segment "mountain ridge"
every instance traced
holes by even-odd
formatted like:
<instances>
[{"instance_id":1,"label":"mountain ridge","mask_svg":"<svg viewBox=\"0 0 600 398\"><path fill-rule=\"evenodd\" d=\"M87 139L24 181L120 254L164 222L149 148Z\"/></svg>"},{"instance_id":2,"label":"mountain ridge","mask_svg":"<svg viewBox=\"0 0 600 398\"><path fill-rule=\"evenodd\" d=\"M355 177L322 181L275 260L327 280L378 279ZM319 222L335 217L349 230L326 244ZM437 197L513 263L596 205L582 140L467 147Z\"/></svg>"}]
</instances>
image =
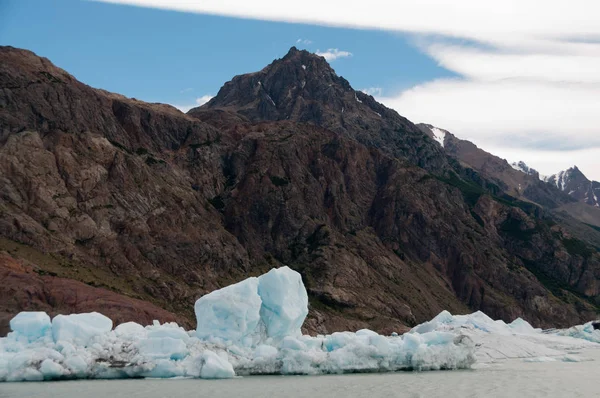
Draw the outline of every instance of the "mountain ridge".
<instances>
[{"instance_id":1,"label":"mountain ridge","mask_svg":"<svg viewBox=\"0 0 600 398\"><path fill-rule=\"evenodd\" d=\"M349 82L335 72L323 57L292 47L283 58L275 60L261 71L235 76L231 81L224 84L215 97L200 107L191 109L188 114L202 119L202 112L208 110L229 110L234 107L234 112L243 116L250 121L274 121L289 120L300 123L310 123L347 136L362 143L379 149L390 155L403 158L432 172L442 173L450 168L444 153L408 120L392 110L379 103L371 96L352 88Z\"/></svg>"},{"instance_id":2,"label":"mountain ridge","mask_svg":"<svg viewBox=\"0 0 600 398\"><path fill-rule=\"evenodd\" d=\"M576 165L568 169L547 177L544 180L548 183L554 185L559 189L566 192L580 202L582 202L595 207L600 208L600 182L596 181L590 180L582 173Z\"/></svg>"}]
</instances>

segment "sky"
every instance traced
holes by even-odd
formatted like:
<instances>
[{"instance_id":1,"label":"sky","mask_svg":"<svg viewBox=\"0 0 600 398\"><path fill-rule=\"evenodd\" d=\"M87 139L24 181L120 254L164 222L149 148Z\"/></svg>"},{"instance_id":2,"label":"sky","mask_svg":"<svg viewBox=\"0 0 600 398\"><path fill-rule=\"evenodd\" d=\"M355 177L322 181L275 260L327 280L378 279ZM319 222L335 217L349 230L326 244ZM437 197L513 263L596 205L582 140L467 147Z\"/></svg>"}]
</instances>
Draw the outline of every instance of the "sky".
<instances>
[{"instance_id":1,"label":"sky","mask_svg":"<svg viewBox=\"0 0 600 398\"><path fill-rule=\"evenodd\" d=\"M207 101L234 75L256 71L284 55L292 45L325 56L339 75L344 76L355 89L364 90L412 121L431 123L510 161L522 160L547 176L576 164L589 177L600 181L600 23L600 3L593 0L548 1L528 0L481 1L477 0L404 0L400 2L344 0L290 2L266 0L121 0L92 1L72 0L0 0L0 44L26 48L46 57L87 84L146 101L172 104L184 111Z\"/></svg>"}]
</instances>

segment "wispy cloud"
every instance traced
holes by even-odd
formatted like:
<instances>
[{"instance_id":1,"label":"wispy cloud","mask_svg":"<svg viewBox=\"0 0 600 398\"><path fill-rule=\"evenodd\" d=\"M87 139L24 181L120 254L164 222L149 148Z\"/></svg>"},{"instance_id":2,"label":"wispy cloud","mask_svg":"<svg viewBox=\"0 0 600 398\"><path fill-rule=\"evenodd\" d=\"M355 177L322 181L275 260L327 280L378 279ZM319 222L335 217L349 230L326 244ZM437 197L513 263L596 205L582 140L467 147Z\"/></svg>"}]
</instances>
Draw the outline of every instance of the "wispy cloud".
<instances>
[{"instance_id":1,"label":"wispy cloud","mask_svg":"<svg viewBox=\"0 0 600 398\"><path fill-rule=\"evenodd\" d=\"M195 103L181 104L171 104L175 107L185 113L189 111L191 109L203 105L213 98L213 96L211 95L204 95L204 96L196 98L194 102Z\"/></svg>"},{"instance_id":2,"label":"wispy cloud","mask_svg":"<svg viewBox=\"0 0 600 398\"><path fill-rule=\"evenodd\" d=\"M359 90L367 94L375 97L379 97L382 96L383 92L382 88L380 87L371 87Z\"/></svg>"},{"instance_id":3,"label":"wispy cloud","mask_svg":"<svg viewBox=\"0 0 600 398\"><path fill-rule=\"evenodd\" d=\"M199 107L200 106L206 103L211 99L214 97L211 95L204 95L204 96L197 98L196 99L196 103Z\"/></svg>"},{"instance_id":4,"label":"wispy cloud","mask_svg":"<svg viewBox=\"0 0 600 398\"><path fill-rule=\"evenodd\" d=\"M340 50L336 48L331 48L326 51L323 51L317 50L316 55L322 56L323 57L329 62L335 61L337 59L341 58L350 57L353 55L351 52L345 51Z\"/></svg>"},{"instance_id":5,"label":"wispy cloud","mask_svg":"<svg viewBox=\"0 0 600 398\"><path fill-rule=\"evenodd\" d=\"M296 43L299 44L309 45L313 43L312 41L307 39L303 39L299 38L300 39L297 39Z\"/></svg>"}]
</instances>

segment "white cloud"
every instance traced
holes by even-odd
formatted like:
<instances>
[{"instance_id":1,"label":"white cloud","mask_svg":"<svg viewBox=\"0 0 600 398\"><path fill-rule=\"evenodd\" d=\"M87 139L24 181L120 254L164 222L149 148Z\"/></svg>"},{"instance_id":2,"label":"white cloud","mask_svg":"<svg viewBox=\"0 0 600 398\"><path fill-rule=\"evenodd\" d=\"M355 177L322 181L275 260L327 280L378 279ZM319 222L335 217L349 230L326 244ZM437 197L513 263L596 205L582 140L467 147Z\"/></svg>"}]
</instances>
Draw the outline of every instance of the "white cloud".
<instances>
[{"instance_id":1,"label":"white cloud","mask_svg":"<svg viewBox=\"0 0 600 398\"><path fill-rule=\"evenodd\" d=\"M195 101L198 107L206 103L211 99L214 97L211 95L205 95L203 96L198 98L197 97Z\"/></svg>"},{"instance_id":2,"label":"white cloud","mask_svg":"<svg viewBox=\"0 0 600 398\"><path fill-rule=\"evenodd\" d=\"M110 3L126 4L242 18L291 22L300 22L321 25L436 34L453 37L466 38L492 43L511 41L517 42L526 37L567 37L600 35L600 25L597 17L600 13L600 4L594 0L549 0L542 3L538 0L509 0L491 3L479 0L457 0L452 2L436 0L407 0L400 2L391 2L387 0L372 0L367 2L356 0L304 0L300 2L284 2L276 0L258 0L251 2L244 0L198 1L182 0L103 0Z\"/></svg>"},{"instance_id":3,"label":"white cloud","mask_svg":"<svg viewBox=\"0 0 600 398\"><path fill-rule=\"evenodd\" d=\"M378 97L382 96L383 92L382 88L380 87L371 87L359 90L369 95Z\"/></svg>"},{"instance_id":4,"label":"white cloud","mask_svg":"<svg viewBox=\"0 0 600 398\"><path fill-rule=\"evenodd\" d=\"M191 104L183 104L185 105L177 104L171 104L175 107L181 111L185 113L187 113L190 109L203 105L211 99L214 97L210 95L205 95L203 96L195 99L195 103Z\"/></svg>"},{"instance_id":5,"label":"white cloud","mask_svg":"<svg viewBox=\"0 0 600 398\"><path fill-rule=\"evenodd\" d=\"M298 39L297 39L296 43L299 44L309 45L313 43L311 40L305 39L300 39L302 38Z\"/></svg>"},{"instance_id":6,"label":"white cloud","mask_svg":"<svg viewBox=\"0 0 600 398\"><path fill-rule=\"evenodd\" d=\"M427 122L449 130L462 138L466 138L491 151L495 149L517 155L510 160L521 159L544 172L554 172L576 163L591 177L600 179L600 90L600 2L593 0L505 0L501 2L489 2L478 0L407 0L402 2L345 0L341 1L304 0L300 2L226 0L197 2L186 0L106 0L115 3L130 4L252 19L308 23L320 25L383 30L412 33L423 51L443 67L456 73L460 77L426 82L410 89L380 99L406 117L417 122ZM545 171L543 164L558 169ZM330 49L328 57L338 58Z\"/></svg>"},{"instance_id":7,"label":"white cloud","mask_svg":"<svg viewBox=\"0 0 600 398\"><path fill-rule=\"evenodd\" d=\"M446 129L465 139L484 141L499 145L528 148L554 148L575 149L593 146L600 148L600 94L600 85L591 85L571 83L552 84L528 81L516 81L510 80L487 82L459 79L441 79L411 88L394 97L378 98L383 103L395 109L401 114L416 122L427 122Z\"/></svg>"},{"instance_id":8,"label":"white cloud","mask_svg":"<svg viewBox=\"0 0 600 398\"><path fill-rule=\"evenodd\" d=\"M329 62L335 61L336 59L340 58L351 57L353 54L347 51L343 51L336 48L331 48L326 51L323 51L317 50L316 55L322 56L323 57Z\"/></svg>"}]
</instances>

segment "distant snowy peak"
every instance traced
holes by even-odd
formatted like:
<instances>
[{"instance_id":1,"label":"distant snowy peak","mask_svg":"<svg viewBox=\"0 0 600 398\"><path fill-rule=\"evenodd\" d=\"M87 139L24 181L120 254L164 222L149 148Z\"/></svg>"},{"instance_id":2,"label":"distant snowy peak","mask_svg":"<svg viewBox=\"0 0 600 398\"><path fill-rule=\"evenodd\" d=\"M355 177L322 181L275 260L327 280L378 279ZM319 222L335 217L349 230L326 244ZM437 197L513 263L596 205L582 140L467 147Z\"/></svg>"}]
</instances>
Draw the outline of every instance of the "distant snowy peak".
<instances>
[{"instance_id":1,"label":"distant snowy peak","mask_svg":"<svg viewBox=\"0 0 600 398\"><path fill-rule=\"evenodd\" d=\"M545 181L556 186L558 188L563 191L565 191L569 182L571 181L570 177L573 169L572 167L571 169L565 170L553 175L546 177Z\"/></svg>"},{"instance_id":2,"label":"distant snowy peak","mask_svg":"<svg viewBox=\"0 0 600 398\"><path fill-rule=\"evenodd\" d=\"M544 181L555 186L565 192L579 201L596 207L600 207L600 182L595 181L591 181L579 170L577 166L575 166L566 170L545 178Z\"/></svg>"},{"instance_id":3,"label":"distant snowy peak","mask_svg":"<svg viewBox=\"0 0 600 398\"><path fill-rule=\"evenodd\" d=\"M528 175L536 176L540 177L538 171L534 169L529 167L527 164L522 161L518 161L520 162L515 162L511 163L511 167Z\"/></svg>"}]
</instances>

